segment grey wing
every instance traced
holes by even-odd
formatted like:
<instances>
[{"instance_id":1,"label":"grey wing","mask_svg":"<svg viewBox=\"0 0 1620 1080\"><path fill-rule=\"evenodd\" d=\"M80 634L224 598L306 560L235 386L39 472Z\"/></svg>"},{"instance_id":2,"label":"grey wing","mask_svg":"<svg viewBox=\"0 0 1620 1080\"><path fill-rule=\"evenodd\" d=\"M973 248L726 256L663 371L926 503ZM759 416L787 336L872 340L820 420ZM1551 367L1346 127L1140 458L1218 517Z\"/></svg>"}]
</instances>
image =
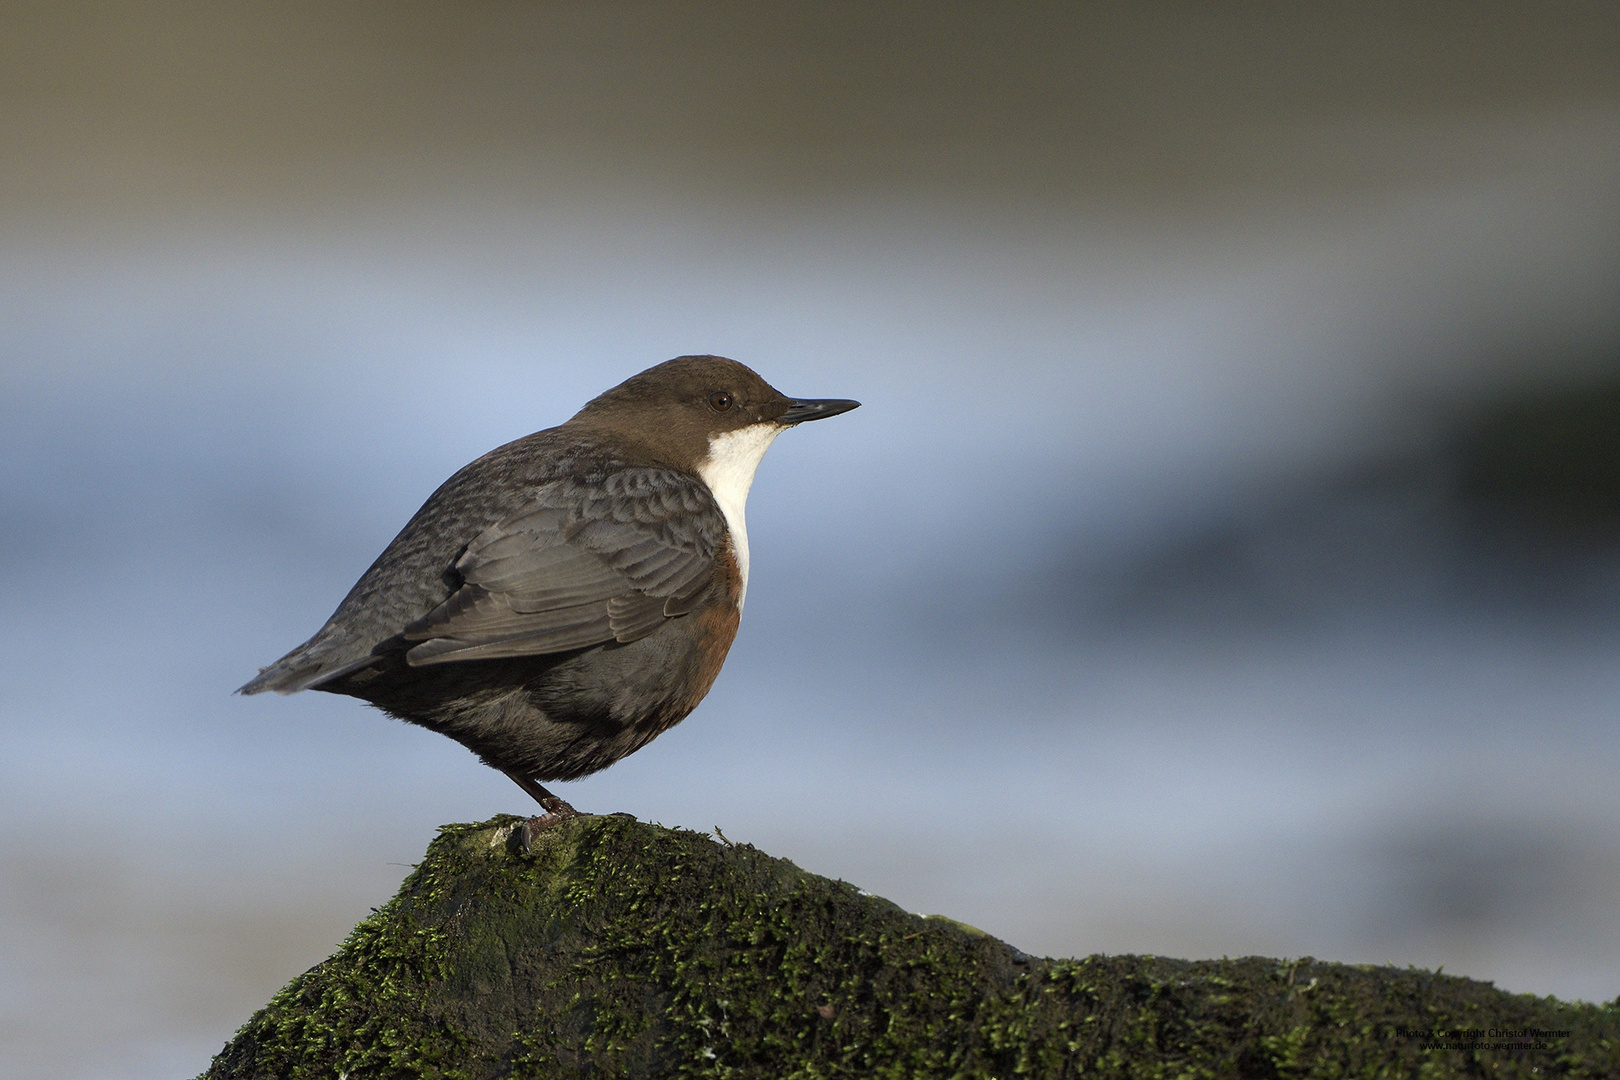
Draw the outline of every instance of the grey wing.
<instances>
[{"instance_id":1,"label":"grey wing","mask_svg":"<svg viewBox=\"0 0 1620 1080\"><path fill-rule=\"evenodd\" d=\"M715 558L726 538L724 518L709 492L691 479L668 470L631 469L612 474L605 483L588 487L563 480L540 488L527 508L487 528L469 544L453 566L462 583L445 602L404 629L404 640L419 642L406 653L409 665L556 653L612 641L631 642L652 633L667 620L691 610L714 580Z\"/></svg>"}]
</instances>

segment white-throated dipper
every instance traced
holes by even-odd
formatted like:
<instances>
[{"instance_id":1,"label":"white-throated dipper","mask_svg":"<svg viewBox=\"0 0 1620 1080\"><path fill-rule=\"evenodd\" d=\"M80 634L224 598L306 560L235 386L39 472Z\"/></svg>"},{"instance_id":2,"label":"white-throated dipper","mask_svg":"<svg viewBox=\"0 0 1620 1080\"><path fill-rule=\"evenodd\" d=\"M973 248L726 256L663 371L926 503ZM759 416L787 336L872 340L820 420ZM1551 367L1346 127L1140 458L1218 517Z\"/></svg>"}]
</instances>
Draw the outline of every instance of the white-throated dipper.
<instances>
[{"instance_id":1,"label":"white-throated dipper","mask_svg":"<svg viewBox=\"0 0 1620 1080\"><path fill-rule=\"evenodd\" d=\"M575 813L540 782L574 779L605 768L686 717L709 691L734 640L747 586L749 555L743 508L757 467L775 437L792 425L856 409L855 400L786 398L746 366L720 356L684 356L652 367L595 398L566 423L506 444L465 466L435 491L370 567L318 632L238 690L244 694L315 689L358 697L396 717L451 736L518 783L552 816Z\"/></svg>"}]
</instances>

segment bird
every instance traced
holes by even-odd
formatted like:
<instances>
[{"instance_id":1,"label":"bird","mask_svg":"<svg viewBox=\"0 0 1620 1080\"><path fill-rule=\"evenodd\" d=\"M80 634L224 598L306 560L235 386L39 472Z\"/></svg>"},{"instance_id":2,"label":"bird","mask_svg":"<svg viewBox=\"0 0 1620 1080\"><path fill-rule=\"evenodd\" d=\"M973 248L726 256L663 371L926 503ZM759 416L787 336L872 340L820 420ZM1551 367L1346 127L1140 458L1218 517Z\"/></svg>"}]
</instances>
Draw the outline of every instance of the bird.
<instances>
[{"instance_id":1,"label":"bird","mask_svg":"<svg viewBox=\"0 0 1620 1080\"><path fill-rule=\"evenodd\" d=\"M594 398L567 422L502 445L460 469L436 490L358 580L323 627L237 690L245 695L316 690L359 698L395 718L445 734L512 779L541 805L548 823L579 813L543 785L593 774L635 751L689 715L712 687L736 635L748 587L749 551L744 507L757 467L775 438L790 427L857 409L853 399L790 399L742 363L717 355L686 355L653 366Z\"/></svg>"}]
</instances>

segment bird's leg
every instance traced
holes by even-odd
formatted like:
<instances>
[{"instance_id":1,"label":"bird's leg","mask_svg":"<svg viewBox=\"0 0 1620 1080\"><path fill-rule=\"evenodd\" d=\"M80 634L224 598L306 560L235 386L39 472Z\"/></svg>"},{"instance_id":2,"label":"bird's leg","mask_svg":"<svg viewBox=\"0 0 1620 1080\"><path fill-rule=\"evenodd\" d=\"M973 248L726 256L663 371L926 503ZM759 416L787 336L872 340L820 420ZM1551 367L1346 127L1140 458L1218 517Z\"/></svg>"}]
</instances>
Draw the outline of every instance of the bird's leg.
<instances>
[{"instance_id":1,"label":"bird's leg","mask_svg":"<svg viewBox=\"0 0 1620 1080\"><path fill-rule=\"evenodd\" d=\"M565 816L580 816L579 812L565 801L529 777L513 772L505 773L549 813Z\"/></svg>"},{"instance_id":2,"label":"bird's leg","mask_svg":"<svg viewBox=\"0 0 1620 1080\"><path fill-rule=\"evenodd\" d=\"M506 772L507 776L539 803L546 813L529 819L524 824L524 848L528 847L528 839L538 832L567 819L584 815L562 799L549 792L546 788L531 778L514 772Z\"/></svg>"}]
</instances>

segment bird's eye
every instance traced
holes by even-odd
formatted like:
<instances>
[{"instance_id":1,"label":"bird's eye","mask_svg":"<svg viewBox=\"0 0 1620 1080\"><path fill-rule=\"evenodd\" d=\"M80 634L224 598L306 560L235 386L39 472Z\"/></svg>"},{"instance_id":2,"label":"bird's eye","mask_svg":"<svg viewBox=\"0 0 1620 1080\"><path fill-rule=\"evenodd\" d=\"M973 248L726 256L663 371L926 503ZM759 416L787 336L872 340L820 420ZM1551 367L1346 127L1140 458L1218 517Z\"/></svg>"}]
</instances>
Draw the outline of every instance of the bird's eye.
<instances>
[{"instance_id":1,"label":"bird's eye","mask_svg":"<svg viewBox=\"0 0 1620 1080\"><path fill-rule=\"evenodd\" d=\"M723 391L717 391L709 395L708 400L709 405L717 412L726 412L733 406L733 398L730 393Z\"/></svg>"}]
</instances>

